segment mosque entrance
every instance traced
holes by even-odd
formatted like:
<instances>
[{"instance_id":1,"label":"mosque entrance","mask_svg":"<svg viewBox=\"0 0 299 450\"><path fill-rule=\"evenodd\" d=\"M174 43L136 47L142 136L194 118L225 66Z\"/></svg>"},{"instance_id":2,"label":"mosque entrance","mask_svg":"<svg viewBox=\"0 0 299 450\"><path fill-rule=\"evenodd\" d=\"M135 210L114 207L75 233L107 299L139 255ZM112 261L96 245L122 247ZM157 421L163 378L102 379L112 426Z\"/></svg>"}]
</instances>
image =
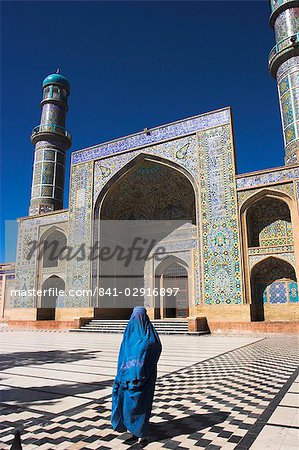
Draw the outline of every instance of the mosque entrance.
<instances>
[{"instance_id":1,"label":"mosque entrance","mask_svg":"<svg viewBox=\"0 0 299 450\"><path fill-rule=\"evenodd\" d=\"M146 256L130 261L129 266L119 259L119 254L108 261L99 260L93 263L92 282L98 295L93 299L95 307L113 309L124 308L130 310L137 305L144 304L162 312L157 316L168 318L187 317L189 308L188 275L186 268L176 261L164 268L159 288L173 290L173 295L153 294L156 289L156 269L162 261L166 259L167 255L182 252L192 254L192 240L196 234L196 218L195 195L190 179L181 171L168 162L156 157L141 155L118 172L109 182L97 200L95 210L94 241L100 242L100 247L111 245L122 249L130 242L131 247L136 240L142 249L138 253ZM118 296L104 295L109 289Z\"/></svg>"}]
</instances>

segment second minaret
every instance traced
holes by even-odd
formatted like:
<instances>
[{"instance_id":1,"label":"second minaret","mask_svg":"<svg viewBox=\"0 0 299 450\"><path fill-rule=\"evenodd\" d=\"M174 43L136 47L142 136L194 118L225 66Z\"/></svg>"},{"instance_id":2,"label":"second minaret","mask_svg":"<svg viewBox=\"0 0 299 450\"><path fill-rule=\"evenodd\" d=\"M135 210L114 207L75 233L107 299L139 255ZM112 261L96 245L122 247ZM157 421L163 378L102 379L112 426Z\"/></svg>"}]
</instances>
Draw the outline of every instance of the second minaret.
<instances>
[{"instance_id":1,"label":"second minaret","mask_svg":"<svg viewBox=\"0 0 299 450\"><path fill-rule=\"evenodd\" d=\"M67 99L70 93L70 88L68 80L59 73L48 75L43 82L43 98L41 102L42 113L40 125L34 128L31 136L31 140L35 147L32 185L29 215L33 215L40 214L62 209L63 205L64 183L65 174L66 154L67 149L71 146L71 136L65 127L66 112L68 111Z\"/></svg>"},{"instance_id":2,"label":"second minaret","mask_svg":"<svg viewBox=\"0 0 299 450\"><path fill-rule=\"evenodd\" d=\"M283 130L285 149L285 164L290 165L299 163L299 27L299 0L271 0L272 13L270 19L270 23L274 30L277 43L270 53L269 62L269 68L272 75L277 81Z\"/></svg>"}]
</instances>

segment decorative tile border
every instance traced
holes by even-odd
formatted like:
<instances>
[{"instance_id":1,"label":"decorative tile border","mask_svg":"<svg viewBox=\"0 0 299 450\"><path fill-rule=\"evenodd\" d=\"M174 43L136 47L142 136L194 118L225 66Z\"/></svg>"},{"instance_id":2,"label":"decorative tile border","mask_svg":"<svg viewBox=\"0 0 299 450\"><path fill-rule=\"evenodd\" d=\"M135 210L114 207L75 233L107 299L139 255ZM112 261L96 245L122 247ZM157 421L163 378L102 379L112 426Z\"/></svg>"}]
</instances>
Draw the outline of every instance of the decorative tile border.
<instances>
[{"instance_id":1,"label":"decorative tile border","mask_svg":"<svg viewBox=\"0 0 299 450\"><path fill-rule=\"evenodd\" d=\"M299 179L297 180L295 180L296 191L297 193L296 197L297 201L297 206L299 210Z\"/></svg>"},{"instance_id":2,"label":"decorative tile border","mask_svg":"<svg viewBox=\"0 0 299 450\"><path fill-rule=\"evenodd\" d=\"M269 256L279 258L277 259L282 259L288 262L293 266L295 266L295 256L293 252L286 252L284 253L273 253L266 255L253 255L248 257L249 265L250 270L258 263L263 260L268 258Z\"/></svg>"},{"instance_id":3,"label":"decorative tile border","mask_svg":"<svg viewBox=\"0 0 299 450\"><path fill-rule=\"evenodd\" d=\"M72 153L72 165L104 157L117 153L131 150L140 147L144 147L152 144L182 136L188 134L194 133L197 131L229 123L230 117L230 112L229 108L225 108L225 109L189 118L169 124L158 127L126 137L122 138L85 149Z\"/></svg>"},{"instance_id":4,"label":"decorative tile border","mask_svg":"<svg viewBox=\"0 0 299 450\"><path fill-rule=\"evenodd\" d=\"M237 189L244 189L248 188L261 186L265 185L274 184L278 182L289 181L299 178L299 167L287 168L287 167L280 170L275 170L263 173L251 174L245 175L236 179Z\"/></svg>"},{"instance_id":5,"label":"decorative tile border","mask_svg":"<svg viewBox=\"0 0 299 450\"><path fill-rule=\"evenodd\" d=\"M292 245L283 245L285 246L267 247L248 248L248 253L251 257L251 255L264 254L268 254L266 255L273 254L289 252L294 252L294 246Z\"/></svg>"},{"instance_id":6,"label":"decorative tile border","mask_svg":"<svg viewBox=\"0 0 299 450\"><path fill-rule=\"evenodd\" d=\"M229 303L241 303L242 299L240 255L237 216L237 202L234 166L234 152L230 124L204 131L198 133L199 144L201 185L201 204L204 289L205 303L210 304Z\"/></svg>"},{"instance_id":7,"label":"decorative tile border","mask_svg":"<svg viewBox=\"0 0 299 450\"><path fill-rule=\"evenodd\" d=\"M92 207L93 164L94 163L90 162L85 164L73 166L71 173L70 199L69 216L69 233L68 244L75 252L79 251L78 258L68 260L67 271L66 292L70 289L79 290L89 289L90 271L90 262L87 256L80 253L80 247L88 251L91 243ZM89 306L89 295L83 296L65 297L65 307L84 307Z\"/></svg>"}]
</instances>

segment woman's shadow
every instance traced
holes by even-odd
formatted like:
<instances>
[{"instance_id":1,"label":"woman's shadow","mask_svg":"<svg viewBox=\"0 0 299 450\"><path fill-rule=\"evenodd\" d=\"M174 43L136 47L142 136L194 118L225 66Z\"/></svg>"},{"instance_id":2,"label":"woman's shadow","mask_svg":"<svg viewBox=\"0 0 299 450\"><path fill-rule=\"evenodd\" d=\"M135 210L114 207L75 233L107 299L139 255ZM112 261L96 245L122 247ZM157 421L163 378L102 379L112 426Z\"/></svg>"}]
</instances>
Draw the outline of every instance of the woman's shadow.
<instances>
[{"instance_id":1,"label":"woman's shadow","mask_svg":"<svg viewBox=\"0 0 299 450\"><path fill-rule=\"evenodd\" d=\"M230 414L218 412L217 413L203 414L194 414L190 416L158 423L150 423L150 437L149 442L169 440L170 439L180 435L185 434L191 435L198 432L201 430L214 426L221 423L225 421Z\"/></svg>"},{"instance_id":2,"label":"woman's shadow","mask_svg":"<svg viewBox=\"0 0 299 450\"><path fill-rule=\"evenodd\" d=\"M154 442L164 442L180 435L194 435L204 429L212 427L225 421L228 417L230 413L220 412L215 413L205 414L195 414L183 418L168 420L170 421L163 421L159 423L150 423L150 436L148 441L142 445L135 442L131 439L124 440L124 444L131 445L130 448L136 448L146 447L147 444ZM198 439L202 436L194 436L195 439Z\"/></svg>"}]
</instances>

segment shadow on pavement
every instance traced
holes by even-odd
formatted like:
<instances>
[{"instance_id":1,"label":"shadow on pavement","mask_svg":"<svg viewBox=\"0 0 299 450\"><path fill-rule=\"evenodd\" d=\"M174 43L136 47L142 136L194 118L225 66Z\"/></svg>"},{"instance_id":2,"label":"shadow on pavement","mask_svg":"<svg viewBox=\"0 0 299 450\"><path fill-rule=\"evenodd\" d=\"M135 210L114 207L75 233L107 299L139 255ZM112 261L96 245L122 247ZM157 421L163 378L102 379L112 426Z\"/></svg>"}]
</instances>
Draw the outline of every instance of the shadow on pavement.
<instances>
[{"instance_id":1,"label":"shadow on pavement","mask_svg":"<svg viewBox=\"0 0 299 450\"><path fill-rule=\"evenodd\" d=\"M38 405L43 405L48 404L48 401L53 400L63 400L64 397L71 396L75 396L82 398L93 399L88 394L96 391L100 391L108 387L112 387L113 379L101 382L60 384L53 386L41 386L34 388L5 387L1 392L1 403L10 403L16 406L30 407L34 407L34 409L38 409Z\"/></svg>"},{"instance_id":2,"label":"shadow on pavement","mask_svg":"<svg viewBox=\"0 0 299 450\"><path fill-rule=\"evenodd\" d=\"M12 368L16 366L20 366L24 367L30 365L40 365L52 363L68 363L81 360L87 360L96 358L96 353L102 353L99 351L87 351L80 349L73 350L66 351L56 350L45 351L27 352L17 352L11 353L1 354L1 370L3 371Z\"/></svg>"},{"instance_id":3,"label":"shadow on pavement","mask_svg":"<svg viewBox=\"0 0 299 450\"><path fill-rule=\"evenodd\" d=\"M158 423L150 423L150 437L149 442L162 441L167 440L173 438L182 434L186 434L191 435L197 433L206 428L211 427L217 424L221 423L225 421L229 415L229 413L225 413L217 412L219 413L201 414L194 414L190 416Z\"/></svg>"}]
</instances>

